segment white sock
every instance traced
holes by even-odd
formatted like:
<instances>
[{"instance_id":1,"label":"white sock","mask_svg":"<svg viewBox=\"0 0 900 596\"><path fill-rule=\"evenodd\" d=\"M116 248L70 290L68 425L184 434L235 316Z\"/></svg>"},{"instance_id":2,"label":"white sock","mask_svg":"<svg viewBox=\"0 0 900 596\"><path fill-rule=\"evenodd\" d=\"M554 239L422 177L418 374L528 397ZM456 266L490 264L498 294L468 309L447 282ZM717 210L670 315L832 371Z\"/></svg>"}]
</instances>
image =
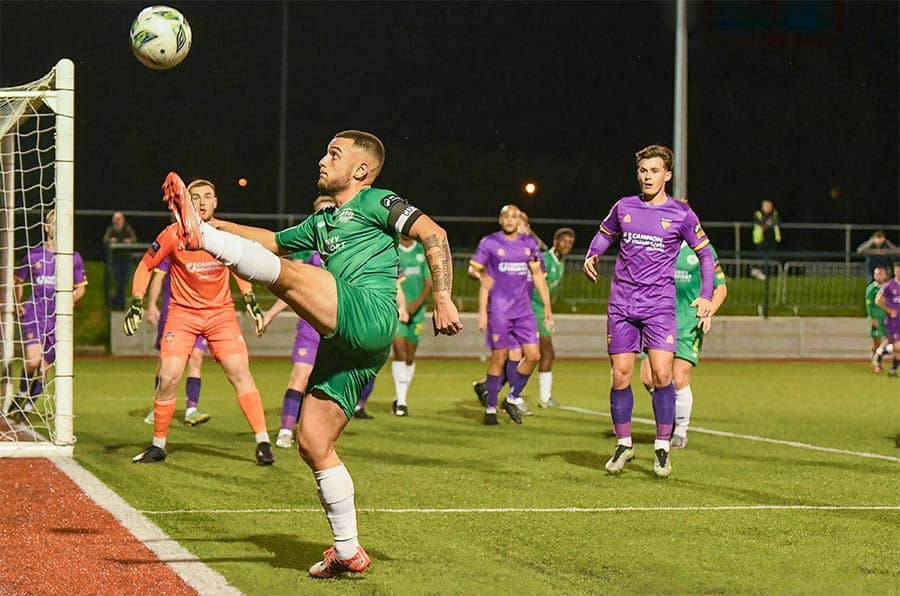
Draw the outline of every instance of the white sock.
<instances>
[{"instance_id":1,"label":"white sock","mask_svg":"<svg viewBox=\"0 0 900 596\"><path fill-rule=\"evenodd\" d=\"M688 385L683 388L676 391L675 418L675 423L673 433L682 437L686 437L691 415L693 401L692 386Z\"/></svg>"},{"instance_id":2,"label":"white sock","mask_svg":"<svg viewBox=\"0 0 900 596\"><path fill-rule=\"evenodd\" d=\"M345 560L353 557L359 547L354 499L354 487L352 479L346 467L342 464L336 467L314 472L320 499L333 532L335 550L339 559Z\"/></svg>"},{"instance_id":3,"label":"white sock","mask_svg":"<svg viewBox=\"0 0 900 596\"><path fill-rule=\"evenodd\" d=\"M391 365L391 369L395 387L396 400L398 405L406 405L406 395L409 384L407 377L406 363L402 361L392 361Z\"/></svg>"},{"instance_id":4,"label":"white sock","mask_svg":"<svg viewBox=\"0 0 900 596\"><path fill-rule=\"evenodd\" d=\"M538 372L539 390L540 400L545 403L551 399L552 382L553 380L552 371L548 371L546 372Z\"/></svg>"},{"instance_id":5,"label":"white sock","mask_svg":"<svg viewBox=\"0 0 900 596\"><path fill-rule=\"evenodd\" d=\"M406 405L406 396L415 371L415 363L408 365L403 363L404 373L404 382L401 387L401 390L397 392L397 399L398 405Z\"/></svg>"},{"instance_id":6,"label":"white sock","mask_svg":"<svg viewBox=\"0 0 900 596\"><path fill-rule=\"evenodd\" d=\"M165 437L161 438L158 438L154 436L152 439L152 445L153 445L160 448L165 449L166 445L166 439Z\"/></svg>"},{"instance_id":7,"label":"white sock","mask_svg":"<svg viewBox=\"0 0 900 596\"><path fill-rule=\"evenodd\" d=\"M633 446L632 438L633 437L629 436L628 437L624 437L620 438L617 439L617 445L623 445L630 448Z\"/></svg>"},{"instance_id":8,"label":"white sock","mask_svg":"<svg viewBox=\"0 0 900 596\"><path fill-rule=\"evenodd\" d=\"M658 449L663 449L668 452L670 449L670 441L666 440L659 439L655 439L654 444L654 452Z\"/></svg>"},{"instance_id":9,"label":"white sock","mask_svg":"<svg viewBox=\"0 0 900 596\"><path fill-rule=\"evenodd\" d=\"M257 444L264 442L270 443L270 438L268 433L266 432L262 432L260 433L256 433L255 436L255 440Z\"/></svg>"},{"instance_id":10,"label":"white sock","mask_svg":"<svg viewBox=\"0 0 900 596\"><path fill-rule=\"evenodd\" d=\"M198 409L195 407L189 407L187 408L186 408L184 417L186 419Z\"/></svg>"},{"instance_id":11,"label":"white sock","mask_svg":"<svg viewBox=\"0 0 900 596\"><path fill-rule=\"evenodd\" d=\"M277 280L281 270L281 259L257 242L246 239L234 234L217 229L203 221L200 227L203 248L214 257L233 270L240 277L246 280L260 283L266 286L271 285Z\"/></svg>"}]
</instances>

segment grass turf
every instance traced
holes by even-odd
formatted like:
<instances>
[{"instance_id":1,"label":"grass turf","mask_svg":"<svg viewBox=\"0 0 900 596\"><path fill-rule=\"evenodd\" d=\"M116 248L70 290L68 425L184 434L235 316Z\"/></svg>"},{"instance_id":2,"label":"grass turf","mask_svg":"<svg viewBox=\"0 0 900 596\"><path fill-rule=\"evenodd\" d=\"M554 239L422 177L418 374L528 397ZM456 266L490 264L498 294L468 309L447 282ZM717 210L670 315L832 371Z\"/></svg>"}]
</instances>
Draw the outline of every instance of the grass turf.
<instances>
[{"instance_id":1,"label":"grass turf","mask_svg":"<svg viewBox=\"0 0 900 596\"><path fill-rule=\"evenodd\" d=\"M152 429L141 421L151 405L153 359L79 359L76 368L76 459L119 494L246 594L343 593L388 594L698 593L890 593L900 585L900 462L706 433L707 429L897 458L899 380L870 375L864 363L702 363L694 375L695 411L688 449L673 452L673 477L661 481L652 475L652 425L634 423L637 458L620 476L609 476L601 469L615 446L608 417L608 365L594 362L558 362L554 369L554 397L563 404L597 413L539 409L520 426L509 423L502 411L500 427L486 428L470 385L485 369L478 361L419 361L409 397L410 418L396 419L389 412L393 389L389 368L382 371L367 409L376 419L351 421L337 447L355 480L360 538L374 562L368 573L352 580L318 581L307 578L306 569L330 543L330 532L318 500L312 476L293 450L276 450L277 464L267 469L254 464L252 437L218 366L205 364L201 406L213 419L197 428L182 427L183 393L169 437L169 457L164 464L136 466L129 459L149 443ZM286 360L254 360L251 368L262 391L273 439L290 365ZM635 389L635 417L652 418L650 398ZM745 508L762 506L836 506L845 510ZM534 379L525 394L535 405L536 383ZM888 510L848 509L867 506L891 506ZM540 511L567 508L595 509L591 511Z\"/></svg>"}]
</instances>

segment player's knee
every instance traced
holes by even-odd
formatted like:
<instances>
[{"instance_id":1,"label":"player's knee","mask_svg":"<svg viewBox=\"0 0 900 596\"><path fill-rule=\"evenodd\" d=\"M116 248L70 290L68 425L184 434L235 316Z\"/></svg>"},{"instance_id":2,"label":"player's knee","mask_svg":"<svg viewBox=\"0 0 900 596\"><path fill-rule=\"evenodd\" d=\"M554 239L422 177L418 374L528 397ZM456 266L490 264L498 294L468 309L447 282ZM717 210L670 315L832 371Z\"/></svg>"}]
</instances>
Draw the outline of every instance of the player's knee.
<instances>
[{"instance_id":1,"label":"player's knee","mask_svg":"<svg viewBox=\"0 0 900 596\"><path fill-rule=\"evenodd\" d=\"M627 371L616 369L614 369L612 375L612 383L614 388L619 389L623 388L630 385L631 379L631 371Z\"/></svg>"},{"instance_id":2,"label":"player's knee","mask_svg":"<svg viewBox=\"0 0 900 596\"><path fill-rule=\"evenodd\" d=\"M673 378L670 371L654 371L653 376L654 386L659 387L665 387L669 385L673 382Z\"/></svg>"},{"instance_id":3,"label":"player's knee","mask_svg":"<svg viewBox=\"0 0 900 596\"><path fill-rule=\"evenodd\" d=\"M320 469L325 461L329 451L328 445L323 441L312 436L308 433L304 433L302 429L298 431L297 440L297 446L300 457L313 469Z\"/></svg>"}]
</instances>

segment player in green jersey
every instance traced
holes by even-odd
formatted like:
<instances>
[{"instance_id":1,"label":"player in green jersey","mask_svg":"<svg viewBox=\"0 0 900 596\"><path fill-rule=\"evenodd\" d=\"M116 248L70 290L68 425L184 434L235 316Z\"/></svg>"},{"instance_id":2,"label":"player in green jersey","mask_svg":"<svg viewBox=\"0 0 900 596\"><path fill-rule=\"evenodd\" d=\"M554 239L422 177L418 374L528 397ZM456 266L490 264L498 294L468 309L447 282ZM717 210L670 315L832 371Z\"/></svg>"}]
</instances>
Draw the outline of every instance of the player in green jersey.
<instances>
[{"instance_id":1,"label":"player in green jersey","mask_svg":"<svg viewBox=\"0 0 900 596\"><path fill-rule=\"evenodd\" d=\"M693 393L690 385L693 366L698 364L704 336L710 330L713 316L724 302L727 296L726 278L718 259L715 249L710 245L715 262L714 289L711 314L698 320L696 310L691 304L700 294L701 281L699 260L695 253L686 243L682 243L676 264L675 276L676 296L677 348L673 363L673 376L676 390L675 421L670 448L684 448L687 444L687 434L693 403ZM641 377L646 388L652 392L653 383L648 359L644 359L641 368Z\"/></svg>"},{"instance_id":2,"label":"player in green jersey","mask_svg":"<svg viewBox=\"0 0 900 596\"><path fill-rule=\"evenodd\" d=\"M401 233L421 241L433 281L434 310L432 320L435 334L454 335L463 329L459 314L451 298L452 262L446 232L433 220L393 192L371 187L383 167L385 154L382 142L370 133L352 130L337 133L319 162L318 189L335 198L336 206L321 210L294 227L278 232L217 220L202 224L185 194L182 180L172 172L165 181L164 196L180 223L182 244L188 249L203 249L233 269L242 278L263 283L322 335L315 364L302 405L297 440L300 455L314 473L320 499L334 535L334 546L325 551L323 559L310 567L309 575L320 578L367 570L370 559L358 542L353 480L334 448L352 413L361 389L386 362L397 323L397 241ZM325 269L278 257L310 248L320 252Z\"/></svg>"},{"instance_id":3,"label":"player in green jersey","mask_svg":"<svg viewBox=\"0 0 900 596\"><path fill-rule=\"evenodd\" d=\"M396 398L391 409L396 416L408 416L406 397L415 369L415 354L423 329L425 314L425 303L431 293L432 287L431 275L426 263L425 253L420 243L405 235L401 235L398 249L402 279L400 293L405 299L405 310L408 315L407 321L399 323L393 342L393 358L391 369L395 386Z\"/></svg>"},{"instance_id":4,"label":"player in green jersey","mask_svg":"<svg viewBox=\"0 0 900 596\"><path fill-rule=\"evenodd\" d=\"M544 312L543 305L536 288L532 295L532 308L538 325L540 348L540 358L538 370L539 393L540 399L539 406L544 408L560 406L557 402L552 399L552 366L555 356L555 352L552 339L552 329L548 329L543 323L544 319ZM545 278L550 294L551 302L555 302L558 291L558 287L564 273L564 260L573 248L576 236L573 229L566 227L555 230L553 238L553 246L543 253L546 272Z\"/></svg>"},{"instance_id":5,"label":"player in green jersey","mask_svg":"<svg viewBox=\"0 0 900 596\"><path fill-rule=\"evenodd\" d=\"M870 333L872 344L871 350L872 356L871 362L874 374L882 372L882 360L885 354L885 348L889 343L885 334L885 321L886 313L874 302L878 292L888 277L887 268L880 266L873 268L873 280L867 287L865 293L865 301Z\"/></svg>"}]
</instances>

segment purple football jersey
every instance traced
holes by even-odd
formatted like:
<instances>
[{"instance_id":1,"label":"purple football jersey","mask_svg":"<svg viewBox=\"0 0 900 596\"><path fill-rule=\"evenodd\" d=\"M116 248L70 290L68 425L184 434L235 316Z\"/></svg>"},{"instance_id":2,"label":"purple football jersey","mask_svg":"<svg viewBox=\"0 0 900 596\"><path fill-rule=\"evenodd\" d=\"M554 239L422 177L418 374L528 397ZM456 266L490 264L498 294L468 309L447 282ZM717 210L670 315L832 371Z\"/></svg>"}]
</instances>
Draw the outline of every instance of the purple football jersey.
<instances>
[{"instance_id":1,"label":"purple football jersey","mask_svg":"<svg viewBox=\"0 0 900 596\"><path fill-rule=\"evenodd\" d=\"M168 310L171 297L171 276L169 275L170 263L170 258L167 257L157 265L156 269L164 274L164 277L162 283L160 297L161 295L160 320L164 321L167 317ZM159 327L162 328L162 323Z\"/></svg>"},{"instance_id":2,"label":"purple football jersey","mask_svg":"<svg viewBox=\"0 0 900 596\"><path fill-rule=\"evenodd\" d=\"M900 282L896 278L892 278L882 286L881 290L887 307L900 312ZM895 358L897 358L897 342L900 342L900 314L894 317L887 316L885 320L886 334L888 341L895 344L894 348L895 352Z\"/></svg>"},{"instance_id":3,"label":"purple football jersey","mask_svg":"<svg viewBox=\"0 0 900 596\"><path fill-rule=\"evenodd\" d=\"M895 310L900 310L900 282L896 278L892 278L883 285L881 290L883 294L886 305Z\"/></svg>"},{"instance_id":4,"label":"purple football jersey","mask_svg":"<svg viewBox=\"0 0 900 596\"><path fill-rule=\"evenodd\" d=\"M662 205L652 205L641 200L641 196L627 196L616 202L603 221L587 255L602 254L616 236L620 237L620 245L611 285L610 304L634 308L631 312L651 311L670 304L673 314L675 307L675 267L682 239L695 250L703 249L709 242L696 215L688 205L671 197ZM704 297L710 299L712 292L712 276L703 279Z\"/></svg>"},{"instance_id":5,"label":"purple football jersey","mask_svg":"<svg viewBox=\"0 0 900 596\"><path fill-rule=\"evenodd\" d=\"M521 317L531 313L531 295L534 287L529 263L540 262L541 251L531 236L519 235L513 240L506 237L501 230L485 237L480 241L476 253L472 256L471 261L485 268L485 273L494 280L488 304L488 313L503 313L510 318Z\"/></svg>"},{"instance_id":6,"label":"purple football jersey","mask_svg":"<svg viewBox=\"0 0 900 596\"><path fill-rule=\"evenodd\" d=\"M32 284L31 293L24 303L24 308L32 313L35 318L50 319L55 318L55 253L47 249L43 244L29 251L24 257L15 272L15 276L19 281ZM87 284L82 257L79 253L73 252L73 287Z\"/></svg>"}]
</instances>

